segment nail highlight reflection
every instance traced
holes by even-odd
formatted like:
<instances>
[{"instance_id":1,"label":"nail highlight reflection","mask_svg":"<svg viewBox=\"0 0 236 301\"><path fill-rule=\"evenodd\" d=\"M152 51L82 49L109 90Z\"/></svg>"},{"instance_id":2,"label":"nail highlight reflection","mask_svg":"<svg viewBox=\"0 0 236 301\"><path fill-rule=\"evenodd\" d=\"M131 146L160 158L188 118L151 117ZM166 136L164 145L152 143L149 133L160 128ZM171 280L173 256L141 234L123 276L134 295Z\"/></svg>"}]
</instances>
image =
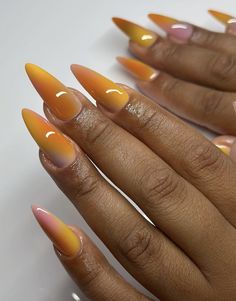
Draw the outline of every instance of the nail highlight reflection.
<instances>
[{"instance_id":1,"label":"nail highlight reflection","mask_svg":"<svg viewBox=\"0 0 236 301\"><path fill-rule=\"evenodd\" d=\"M32 64L26 64L25 68L28 75L33 85L42 98L56 116L58 118L62 120L67 120L71 119L77 115L78 115L81 110L82 106L81 104L75 96L69 89L53 76L43 69L36 65Z\"/></svg>"},{"instance_id":2,"label":"nail highlight reflection","mask_svg":"<svg viewBox=\"0 0 236 301\"><path fill-rule=\"evenodd\" d=\"M117 57L118 62L123 66L124 66L126 70L127 70L133 75L139 79L142 80L147 81L151 81L155 79L158 76L159 72L148 65L143 63L140 61L135 59L122 57Z\"/></svg>"},{"instance_id":3,"label":"nail highlight reflection","mask_svg":"<svg viewBox=\"0 0 236 301\"><path fill-rule=\"evenodd\" d=\"M72 230L64 223L58 218L54 215L46 210L35 205L32 206L32 211L36 219L48 237L52 242L59 252L60 251L63 255L70 257L75 256L79 252L80 248L80 242L78 238Z\"/></svg>"},{"instance_id":4,"label":"nail highlight reflection","mask_svg":"<svg viewBox=\"0 0 236 301\"><path fill-rule=\"evenodd\" d=\"M36 113L32 111L27 109L23 109L22 114L24 121L31 135L41 149L55 165L62 168L67 166L74 162L76 158L76 153L74 145L72 141L64 135L54 126L42 117Z\"/></svg>"},{"instance_id":5,"label":"nail highlight reflection","mask_svg":"<svg viewBox=\"0 0 236 301\"><path fill-rule=\"evenodd\" d=\"M102 105L108 110L112 112L116 112L122 109L127 103L129 99L129 96L126 91L116 84L110 80L98 73L88 68L78 65L71 65L71 69L73 73L80 83L97 102Z\"/></svg>"},{"instance_id":6,"label":"nail highlight reflection","mask_svg":"<svg viewBox=\"0 0 236 301\"><path fill-rule=\"evenodd\" d=\"M113 22L133 41L137 43L141 46L148 47L154 44L158 37L155 33L151 31L132 22L119 18L115 17L111 19L113 20Z\"/></svg>"},{"instance_id":7,"label":"nail highlight reflection","mask_svg":"<svg viewBox=\"0 0 236 301\"><path fill-rule=\"evenodd\" d=\"M176 19L161 15L157 14L148 14L149 18L156 24L159 26L171 36L182 41L186 41L192 36L193 32L193 27L189 24L185 23L181 23L177 20Z\"/></svg>"},{"instance_id":8,"label":"nail highlight reflection","mask_svg":"<svg viewBox=\"0 0 236 301\"><path fill-rule=\"evenodd\" d=\"M226 31L233 34L236 34L236 18L232 16L218 11L212 10L208 10L209 13L219 21L225 25L227 26Z\"/></svg>"}]
</instances>

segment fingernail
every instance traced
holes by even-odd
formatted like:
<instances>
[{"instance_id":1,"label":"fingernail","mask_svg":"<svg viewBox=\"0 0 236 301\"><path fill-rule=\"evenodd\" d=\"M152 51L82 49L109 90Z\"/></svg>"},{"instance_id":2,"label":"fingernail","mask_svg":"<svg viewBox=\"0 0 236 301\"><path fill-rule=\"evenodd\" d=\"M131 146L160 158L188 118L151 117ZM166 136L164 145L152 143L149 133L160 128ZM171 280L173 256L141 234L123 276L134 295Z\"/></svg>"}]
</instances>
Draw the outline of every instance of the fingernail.
<instances>
[{"instance_id":1,"label":"fingernail","mask_svg":"<svg viewBox=\"0 0 236 301\"><path fill-rule=\"evenodd\" d=\"M145 64L138 60L129 58L121 57L117 57L118 62L123 66L134 76L141 80L147 81L151 81L153 80L159 75L159 71L158 71L146 64Z\"/></svg>"},{"instance_id":2,"label":"fingernail","mask_svg":"<svg viewBox=\"0 0 236 301\"><path fill-rule=\"evenodd\" d=\"M73 73L80 83L97 102L102 105L108 110L112 112L116 112L121 110L127 103L129 99L129 96L127 92L119 86L110 80L96 72L88 68L78 65L71 65L71 69Z\"/></svg>"},{"instance_id":3,"label":"fingernail","mask_svg":"<svg viewBox=\"0 0 236 301\"><path fill-rule=\"evenodd\" d=\"M185 42L192 36L193 32L193 27L189 24L181 22L173 18L157 14L148 14L149 18L156 24L162 28L169 36L179 40L181 41L185 41Z\"/></svg>"},{"instance_id":4,"label":"fingernail","mask_svg":"<svg viewBox=\"0 0 236 301\"><path fill-rule=\"evenodd\" d=\"M113 20L113 22L133 41L137 43L141 46L148 47L154 44L158 37L155 33L151 31L132 22L119 18L115 17L111 19Z\"/></svg>"},{"instance_id":5,"label":"fingernail","mask_svg":"<svg viewBox=\"0 0 236 301\"><path fill-rule=\"evenodd\" d=\"M224 145L215 144L217 148L218 147L224 154L229 156L230 152L230 148L228 146Z\"/></svg>"},{"instance_id":6,"label":"fingernail","mask_svg":"<svg viewBox=\"0 0 236 301\"><path fill-rule=\"evenodd\" d=\"M73 118L79 114L82 108L82 106L78 99L75 96L69 89L53 76L38 66L33 64L26 64L25 68L28 75L33 85L37 91L44 101L55 115L58 118L64 121L69 120Z\"/></svg>"},{"instance_id":7,"label":"fingernail","mask_svg":"<svg viewBox=\"0 0 236 301\"><path fill-rule=\"evenodd\" d=\"M225 25L227 26L226 31L233 34L236 34L236 18L233 17L233 16L213 10L208 10L209 13L219 21Z\"/></svg>"},{"instance_id":8,"label":"fingernail","mask_svg":"<svg viewBox=\"0 0 236 301\"><path fill-rule=\"evenodd\" d=\"M79 252L81 245L79 239L71 229L64 223L58 218L54 215L46 210L35 205L32 206L32 211L36 219L43 230L48 237L52 242L58 251L64 255L70 257L75 256Z\"/></svg>"},{"instance_id":9,"label":"fingernail","mask_svg":"<svg viewBox=\"0 0 236 301\"><path fill-rule=\"evenodd\" d=\"M59 131L58 129L42 117L36 113L32 111L27 109L22 109L22 116L26 125L31 135L41 149L55 165L61 168L69 165L75 161L76 157L76 151L73 142Z\"/></svg>"}]
</instances>

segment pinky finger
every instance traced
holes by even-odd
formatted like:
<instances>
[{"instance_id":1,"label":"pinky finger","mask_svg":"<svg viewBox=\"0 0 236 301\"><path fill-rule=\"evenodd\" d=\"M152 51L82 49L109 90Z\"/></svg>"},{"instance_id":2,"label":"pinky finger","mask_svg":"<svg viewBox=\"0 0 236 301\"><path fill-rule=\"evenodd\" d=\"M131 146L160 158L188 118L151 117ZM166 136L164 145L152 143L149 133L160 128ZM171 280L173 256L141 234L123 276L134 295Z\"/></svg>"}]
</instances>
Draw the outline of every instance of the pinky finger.
<instances>
[{"instance_id":1,"label":"pinky finger","mask_svg":"<svg viewBox=\"0 0 236 301\"><path fill-rule=\"evenodd\" d=\"M85 233L79 229L74 227L68 226L55 216L49 212L37 206L32 206L32 210L35 217L42 228L53 244L56 253L58 257L65 269L81 290L90 300L99 301L113 301L117 300L130 301L146 301L151 300L136 290L121 277L108 262L104 256Z\"/></svg>"}]
</instances>

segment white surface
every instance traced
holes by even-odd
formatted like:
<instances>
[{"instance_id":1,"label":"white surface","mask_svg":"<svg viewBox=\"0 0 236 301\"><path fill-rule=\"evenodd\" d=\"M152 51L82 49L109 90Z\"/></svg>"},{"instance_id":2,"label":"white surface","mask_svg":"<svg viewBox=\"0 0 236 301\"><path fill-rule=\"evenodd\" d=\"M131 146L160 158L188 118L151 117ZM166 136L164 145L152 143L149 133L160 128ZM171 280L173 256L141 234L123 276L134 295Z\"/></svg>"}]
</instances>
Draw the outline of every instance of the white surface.
<instances>
[{"instance_id":1,"label":"white surface","mask_svg":"<svg viewBox=\"0 0 236 301\"><path fill-rule=\"evenodd\" d=\"M82 300L86 300L72 282L60 265L54 254L49 242L36 224L30 211L30 203L39 203L61 217L64 221L80 225L91 235L91 232L62 193L56 187L39 163L37 147L27 132L21 118L20 112L22 107L28 107L42 113L42 102L30 84L24 70L24 63L29 62L36 63L55 75L68 85L81 88L69 70L70 63L80 63L96 70L119 82L123 82L132 85L133 81L116 63L114 58L127 52L127 39L115 27L110 20L112 16L121 16L153 28L157 28L147 19L146 14L150 12L156 12L169 15L217 30L223 30L222 26L211 18L206 11L209 7L236 14L236 5L234 1L200 0L196 1L184 0L116 0L42 0L38 1L26 0L0 0L0 34L1 38L0 55L1 109L0 128L0 163L1 169L0 192L1 197L0 208L0 227L1 231L0 250L0 300L8 301L17 300L52 301L73 300L72 292L75 292ZM109 256L113 263L117 266L116 262ZM130 282L135 283L133 279L129 277ZM98 245L104 248L99 241Z\"/></svg>"}]
</instances>

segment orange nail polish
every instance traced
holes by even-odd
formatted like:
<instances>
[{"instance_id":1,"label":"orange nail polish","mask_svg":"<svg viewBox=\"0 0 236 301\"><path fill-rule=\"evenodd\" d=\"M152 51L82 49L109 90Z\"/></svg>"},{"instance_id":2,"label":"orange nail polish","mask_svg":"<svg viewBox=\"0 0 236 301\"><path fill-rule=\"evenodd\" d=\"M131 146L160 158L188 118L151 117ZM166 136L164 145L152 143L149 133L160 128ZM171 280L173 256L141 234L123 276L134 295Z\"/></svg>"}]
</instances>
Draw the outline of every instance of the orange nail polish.
<instances>
[{"instance_id":1,"label":"orange nail polish","mask_svg":"<svg viewBox=\"0 0 236 301\"><path fill-rule=\"evenodd\" d=\"M56 116L58 118L62 120L69 120L78 115L82 109L82 105L73 93L58 80L53 76L38 66L33 64L26 64L25 68L28 75L33 85L44 101Z\"/></svg>"},{"instance_id":2,"label":"orange nail polish","mask_svg":"<svg viewBox=\"0 0 236 301\"><path fill-rule=\"evenodd\" d=\"M234 34L236 34L236 18L233 17L233 16L220 12L213 10L208 10L209 13L219 21L225 25L227 26L227 32Z\"/></svg>"},{"instance_id":3,"label":"orange nail polish","mask_svg":"<svg viewBox=\"0 0 236 301\"><path fill-rule=\"evenodd\" d=\"M215 144L224 154L229 156L230 152L230 148L229 147L225 145L221 145Z\"/></svg>"},{"instance_id":4,"label":"orange nail polish","mask_svg":"<svg viewBox=\"0 0 236 301\"><path fill-rule=\"evenodd\" d=\"M127 92L115 83L96 72L88 68L78 65L71 65L71 69L73 73L80 83L97 102L102 105L108 110L112 112L116 112L122 109L127 103L129 99L129 96Z\"/></svg>"},{"instance_id":5,"label":"orange nail polish","mask_svg":"<svg viewBox=\"0 0 236 301\"><path fill-rule=\"evenodd\" d=\"M168 33L168 35L182 41L186 41L192 36L193 32L193 27L189 24L181 22L173 18L157 14L148 14L149 18L156 24L162 28L162 29Z\"/></svg>"},{"instance_id":6,"label":"orange nail polish","mask_svg":"<svg viewBox=\"0 0 236 301\"><path fill-rule=\"evenodd\" d=\"M79 239L71 229L58 218L54 215L46 210L35 205L32 206L32 211L36 219L48 237L52 242L59 252L60 251L63 255L70 257L75 256L79 252L81 245Z\"/></svg>"},{"instance_id":7,"label":"orange nail polish","mask_svg":"<svg viewBox=\"0 0 236 301\"><path fill-rule=\"evenodd\" d=\"M146 81L151 81L157 77L159 73L158 71L146 64L145 64L138 60L130 58L121 57L117 57L118 62L127 69L130 73L138 78L138 79Z\"/></svg>"},{"instance_id":8,"label":"orange nail polish","mask_svg":"<svg viewBox=\"0 0 236 301\"><path fill-rule=\"evenodd\" d=\"M40 148L49 158L55 165L62 168L67 166L74 162L76 158L76 151L73 142L63 134L54 126L42 117L36 113L32 111L27 109L23 109L22 114L24 121L31 135L36 142Z\"/></svg>"},{"instance_id":9,"label":"orange nail polish","mask_svg":"<svg viewBox=\"0 0 236 301\"><path fill-rule=\"evenodd\" d=\"M141 46L148 47L154 44L158 37L155 33L151 31L132 22L128 21L124 19L114 17L113 19L112 17L113 22L133 41L137 43Z\"/></svg>"}]
</instances>

